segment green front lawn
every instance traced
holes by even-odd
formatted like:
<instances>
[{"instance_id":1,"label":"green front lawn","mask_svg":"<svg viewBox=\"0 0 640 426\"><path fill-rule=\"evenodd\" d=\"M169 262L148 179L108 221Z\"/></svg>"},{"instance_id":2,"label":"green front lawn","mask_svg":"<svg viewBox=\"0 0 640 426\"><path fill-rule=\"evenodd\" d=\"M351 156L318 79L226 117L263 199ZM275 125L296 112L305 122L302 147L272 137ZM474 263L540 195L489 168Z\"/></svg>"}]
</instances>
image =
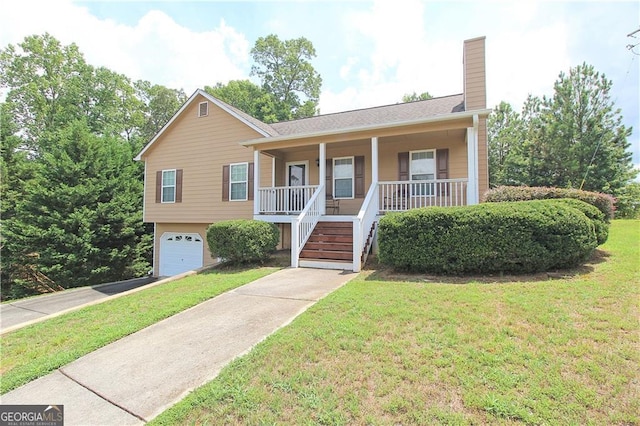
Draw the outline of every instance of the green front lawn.
<instances>
[{"instance_id":1,"label":"green front lawn","mask_svg":"<svg viewBox=\"0 0 640 426\"><path fill-rule=\"evenodd\" d=\"M0 338L0 392L5 393L67 364L99 348L227 291L269 274L279 269L275 267L264 267L255 269L215 269L182 279L157 286L70 313L8 333Z\"/></svg>"},{"instance_id":2,"label":"green front lawn","mask_svg":"<svg viewBox=\"0 0 640 426\"><path fill-rule=\"evenodd\" d=\"M367 271L305 312L293 322L223 370L217 379L193 392L186 399L157 418L154 424L512 424L640 424L639 369L640 221L613 221L609 240L590 264L564 277L549 278L545 275L495 280L468 280L463 284L444 283L425 276L413 275L406 281L393 281L388 274Z\"/></svg>"}]
</instances>

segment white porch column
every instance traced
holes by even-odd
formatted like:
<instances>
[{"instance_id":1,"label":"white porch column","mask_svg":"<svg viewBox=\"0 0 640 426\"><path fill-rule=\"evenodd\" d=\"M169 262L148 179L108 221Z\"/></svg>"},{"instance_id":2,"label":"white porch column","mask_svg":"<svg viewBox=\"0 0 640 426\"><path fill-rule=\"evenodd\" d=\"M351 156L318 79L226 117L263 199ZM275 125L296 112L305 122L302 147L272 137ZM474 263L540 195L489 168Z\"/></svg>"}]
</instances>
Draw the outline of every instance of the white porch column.
<instances>
[{"instance_id":1,"label":"white porch column","mask_svg":"<svg viewBox=\"0 0 640 426\"><path fill-rule=\"evenodd\" d=\"M254 215L258 215L260 212L260 199L259 195L260 175L260 150L254 150L254 181L253 185Z\"/></svg>"},{"instance_id":2,"label":"white porch column","mask_svg":"<svg viewBox=\"0 0 640 426\"><path fill-rule=\"evenodd\" d=\"M275 187L276 185L276 162L276 158L274 157L272 157L272 162L271 169L272 167L271 174L271 187Z\"/></svg>"},{"instance_id":3,"label":"white porch column","mask_svg":"<svg viewBox=\"0 0 640 426\"><path fill-rule=\"evenodd\" d=\"M468 167L467 200L468 205L478 204L479 200L478 171L478 116L474 114L473 121L473 127L467 128L467 163Z\"/></svg>"},{"instance_id":4,"label":"white porch column","mask_svg":"<svg viewBox=\"0 0 640 426\"><path fill-rule=\"evenodd\" d=\"M378 161L378 137L371 137L371 142L372 166L371 164L372 170L372 185L378 183L379 179L378 174L379 170Z\"/></svg>"},{"instance_id":5,"label":"white porch column","mask_svg":"<svg viewBox=\"0 0 640 426\"><path fill-rule=\"evenodd\" d=\"M326 143L319 143L319 180L318 184L322 185L326 183ZM324 216L326 213L326 187L322 194L320 194L321 198L319 201L320 205L320 211Z\"/></svg>"}]
</instances>

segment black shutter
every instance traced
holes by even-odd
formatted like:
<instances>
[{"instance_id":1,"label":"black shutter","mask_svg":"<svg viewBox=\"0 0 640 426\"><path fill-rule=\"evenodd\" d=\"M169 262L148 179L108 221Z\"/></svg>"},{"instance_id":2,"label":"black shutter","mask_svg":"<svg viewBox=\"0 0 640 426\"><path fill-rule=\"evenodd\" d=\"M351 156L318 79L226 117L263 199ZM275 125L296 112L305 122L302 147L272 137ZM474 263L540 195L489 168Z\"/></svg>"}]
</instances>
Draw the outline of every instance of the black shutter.
<instances>
[{"instance_id":1,"label":"black shutter","mask_svg":"<svg viewBox=\"0 0 640 426\"><path fill-rule=\"evenodd\" d=\"M229 165L225 165L223 166L222 181L222 201L229 201L229 191L230 171L230 167Z\"/></svg>"},{"instance_id":2,"label":"black shutter","mask_svg":"<svg viewBox=\"0 0 640 426\"><path fill-rule=\"evenodd\" d=\"M333 163L332 159L327 159L326 162L326 194L327 198L333 196L333 182L332 177L333 167Z\"/></svg>"},{"instance_id":3,"label":"black shutter","mask_svg":"<svg viewBox=\"0 0 640 426\"><path fill-rule=\"evenodd\" d=\"M449 179L448 166L449 149L437 149L436 152L436 159L437 179ZM438 189L437 195L442 195L449 196L449 184L444 183L440 183L436 185Z\"/></svg>"},{"instance_id":4,"label":"black shutter","mask_svg":"<svg viewBox=\"0 0 640 426\"><path fill-rule=\"evenodd\" d=\"M437 149L436 152L437 175L437 179L449 179L448 167L449 149Z\"/></svg>"},{"instance_id":5,"label":"black shutter","mask_svg":"<svg viewBox=\"0 0 640 426\"><path fill-rule=\"evenodd\" d=\"M398 180L403 181L409 180L409 152L402 152L398 154Z\"/></svg>"},{"instance_id":6,"label":"black shutter","mask_svg":"<svg viewBox=\"0 0 640 426\"><path fill-rule=\"evenodd\" d=\"M354 184L355 190L355 198L364 198L365 194L365 156L356 156L354 159L354 176L355 180Z\"/></svg>"},{"instance_id":7,"label":"black shutter","mask_svg":"<svg viewBox=\"0 0 640 426\"><path fill-rule=\"evenodd\" d=\"M177 169L176 172L176 178L175 176L176 182L175 181L176 186L175 191L176 191L175 200L176 203L181 203L182 201L182 194L183 174L183 170L181 169Z\"/></svg>"},{"instance_id":8,"label":"black shutter","mask_svg":"<svg viewBox=\"0 0 640 426\"><path fill-rule=\"evenodd\" d=\"M155 202L157 203L161 203L162 197L162 171L157 171L156 176L156 198Z\"/></svg>"},{"instance_id":9,"label":"black shutter","mask_svg":"<svg viewBox=\"0 0 640 426\"><path fill-rule=\"evenodd\" d=\"M247 196L248 200L253 200L254 198L254 163L249 163L248 166L248 192Z\"/></svg>"}]
</instances>

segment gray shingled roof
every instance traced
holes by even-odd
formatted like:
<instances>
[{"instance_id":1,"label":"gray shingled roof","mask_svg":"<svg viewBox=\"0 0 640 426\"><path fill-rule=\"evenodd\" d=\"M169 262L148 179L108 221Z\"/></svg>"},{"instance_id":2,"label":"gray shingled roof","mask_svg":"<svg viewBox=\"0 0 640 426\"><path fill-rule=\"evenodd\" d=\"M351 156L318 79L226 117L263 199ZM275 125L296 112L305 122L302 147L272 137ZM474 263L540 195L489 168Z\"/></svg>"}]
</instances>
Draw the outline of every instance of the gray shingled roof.
<instances>
[{"instance_id":1,"label":"gray shingled roof","mask_svg":"<svg viewBox=\"0 0 640 426\"><path fill-rule=\"evenodd\" d=\"M462 93L428 100L405 103L355 110L337 113L322 115L291 121L274 123L269 126L279 134L283 136L288 135L305 134L328 131L401 122L416 120L423 118L464 111L464 102Z\"/></svg>"}]
</instances>

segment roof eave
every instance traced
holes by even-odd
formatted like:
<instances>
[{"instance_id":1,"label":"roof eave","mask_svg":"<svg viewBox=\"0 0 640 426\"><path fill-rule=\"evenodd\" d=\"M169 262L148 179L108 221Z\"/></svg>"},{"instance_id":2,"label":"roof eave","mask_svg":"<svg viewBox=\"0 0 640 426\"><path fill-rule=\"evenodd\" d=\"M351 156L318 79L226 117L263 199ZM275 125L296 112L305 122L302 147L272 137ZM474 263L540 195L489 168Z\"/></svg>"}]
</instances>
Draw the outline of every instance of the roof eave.
<instances>
[{"instance_id":1,"label":"roof eave","mask_svg":"<svg viewBox=\"0 0 640 426\"><path fill-rule=\"evenodd\" d=\"M462 112L437 115L419 119L397 122L339 129L333 130L278 136L268 136L264 138L251 139L240 143L240 145L248 147L259 145L290 141L300 139L324 137L339 134L346 134L367 131L371 131L382 130L397 127L413 126L417 125L471 118L474 116L487 116L491 113L492 109L481 109L483 110L462 111Z\"/></svg>"}]
</instances>

